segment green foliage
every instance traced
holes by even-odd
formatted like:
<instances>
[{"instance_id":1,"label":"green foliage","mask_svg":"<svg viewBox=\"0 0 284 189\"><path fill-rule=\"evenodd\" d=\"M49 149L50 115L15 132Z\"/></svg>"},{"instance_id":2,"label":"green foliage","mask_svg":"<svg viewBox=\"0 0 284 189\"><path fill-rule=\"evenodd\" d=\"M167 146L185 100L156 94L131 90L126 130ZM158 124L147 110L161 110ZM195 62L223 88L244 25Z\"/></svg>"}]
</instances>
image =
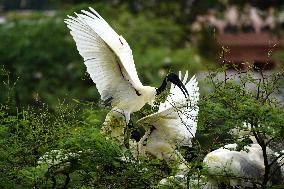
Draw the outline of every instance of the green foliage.
<instances>
[{"instance_id":1,"label":"green foliage","mask_svg":"<svg viewBox=\"0 0 284 189\"><path fill-rule=\"evenodd\" d=\"M220 135L225 132L226 133L233 128L241 128L244 122L250 123L254 125L256 130L264 135L276 137L282 132L284 122L283 115L284 111L279 101L275 97L279 84L283 77L281 73L276 73L270 76L263 76L263 78L255 79L251 73L248 72L244 73L236 73L235 78L239 78L240 82L237 82L231 78L227 78L226 80L213 80L217 73L210 73L209 80L214 83L214 91L207 95L200 103L200 118L199 120L200 126L207 134L212 136L212 133L208 132L211 128L216 135ZM251 86L249 90L247 86Z\"/></svg>"},{"instance_id":2,"label":"green foliage","mask_svg":"<svg viewBox=\"0 0 284 189\"><path fill-rule=\"evenodd\" d=\"M41 13L35 13L27 16L19 15L15 13L10 15L6 24L0 25L0 62L10 74L10 83L17 83L12 97L16 105L19 106L41 102L49 104L50 108L55 108L58 101L64 99L71 104L73 98L77 99L99 101L99 96L94 85L91 80L87 75L83 61L76 49L76 45L63 21L67 16L67 14L72 15L74 11L78 12L82 9L86 9L91 5L83 4L71 8L70 10L56 12L54 16L47 16ZM109 22L112 27L128 41L133 50L134 57L140 78L148 84L160 84L162 80L162 76L170 70L189 69L192 73L203 68L202 61L193 47L184 47L184 28L180 25L176 24L174 20L164 17L156 17L152 12L147 12L134 15L123 5L115 7L107 6L103 3L99 3L91 6L99 11L102 16ZM3 94L0 94L0 100L3 101ZM157 70L160 70L161 74L157 74Z\"/></svg>"},{"instance_id":3,"label":"green foliage","mask_svg":"<svg viewBox=\"0 0 284 189\"><path fill-rule=\"evenodd\" d=\"M202 99L199 104L200 110L198 128L201 135L200 142L204 149L201 151L210 151L230 143L238 143L238 150L242 150L244 146L248 145L247 140L238 141L239 137L247 138L253 135L262 149L270 148L277 151L281 151L283 144L284 118L284 113L282 99L277 98L277 93L284 78L283 71L275 73L265 74L261 70L258 77L252 72L248 71L236 72L234 76L228 77L226 67L226 65L221 71L209 72L208 82L212 83L213 90ZM268 162L269 152L263 151L264 157L265 175L261 184L263 188L268 186L272 175L276 172L274 165L277 160L277 156ZM240 133L242 129L247 129L243 122L245 122L251 126L250 132L244 136ZM224 79L219 79L222 73Z\"/></svg>"},{"instance_id":4,"label":"green foliage","mask_svg":"<svg viewBox=\"0 0 284 189\"><path fill-rule=\"evenodd\" d=\"M284 127L284 112L282 107L272 94L276 91L278 81L282 79L283 74L279 73L260 79L256 79L249 73L238 73L239 83L229 78L222 80L217 79L219 72L209 73L208 82L212 84L214 90L202 98L199 104L200 108L197 139L193 141L193 150L179 149L181 153L188 161L189 172L187 178L180 181L174 179L167 185L159 185L159 181L177 172L175 167L177 162L167 163L154 159L134 159L130 152L123 150L113 141L102 136L99 131L106 112L94 104L76 100L77 106L69 106L63 103L52 111L43 105L33 108L23 108L19 109L11 105L9 100L2 104L0 110L0 158L4 161L0 161L1 188L49 188L53 187L62 188L67 184L71 188L168 188L183 188L189 186L195 187L204 185L206 181L206 169L201 169L203 158L210 151L226 144L235 142L237 137L228 132L232 129L242 129L244 121L251 123L252 129L259 138L267 147L273 142L281 145ZM142 116L138 114L149 114L152 110L145 108L134 117ZM250 83L256 85L255 90L248 90L245 86ZM47 160L43 162L43 157L53 152L54 155L47 156ZM49 163L48 158L58 163ZM227 73L222 70L222 74Z\"/></svg>"},{"instance_id":5,"label":"green foliage","mask_svg":"<svg viewBox=\"0 0 284 189\"><path fill-rule=\"evenodd\" d=\"M213 28L207 27L203 29L202 30L200 35L202 36L199 40L197 46L199 52L203 57L210 58L216 61L218 61L219 57L218 56L218 52L220 51L219 46L216 41L216 32Z\"/></svg>"},{"instance_id":6,"label":"green foliage","mask_svg":"<svg viewBox=\"0 0 284 189\"><path fill-rule=\"evenodd\" d=\"M1 188L23 188L30 187L31 183L39 181L43 173L41 170L36 170L35 168L38 158L48 149L56 147L59 140L67 136L72 128L76 126L76 122L72 117L74 116L74 112L60 112L56 114L50 114L44 109L35 111L31 109L21 110L15 109L14 111L10 106L1 105L1 135L1 159L2 159L0 167L1 171L1 180L0 184ZM71 124L71 119L73 119L72 125ZM71 125L72 127L66 128Z\"/></svg>"},{"instance_id":7,"label":"green foliage","mask_svg":"<svg viewBox=\"0 0 284 189\"><path fill-rule=\"evenodd\" d=\"M16 101L17 105L27 104L31 104L37 101L52 102L57 102L58 98L70 97L75 96L80 96L80 91L85 90L86 92L95 93L93 87L87 87L87 82L83 83L81 78L85 77L83 64L79 62L80 58L75 48L73 40L68 36L68 32L63 22L63 19L55 18L43 18L39 19L24 19L13 21L0 27L0 37L3 42L0 46L0 61L10 73L11 82L17 81L18 85L15 89ZM9 44L9 48L4 44ZM76 91L72 86L76 86Z\"/></svg>"},{"instance_id":8,"label":"green foliage","mask_svg":"<svg viewBox=\"0 0 284 189\"><path fill-rule=\"evenodd\" d=\"M65 175L69 175L72 180L68 184L69 187L84 187L107 188L111 187L120 188L141 188L154 185L165 176L163 165L158 160L146 161L142 160L138 164L128 152L122 152L119 146L111 140L106 140L99 132L99 128L101 124L94 115L96 111L87 110L81 113L77 110L72 110L66 109L65 105L57 108L57 113L49 113L46 108L36 112L32 109L21 110L14 114L8 106L2 106L0 110L1 119L0 128L0 153L0 157L2 160L0 164L1 175L0 187L3 188L42 188L55 186L62 187L66 181ZM48 163L53 159L55 162L58 157L59 163ZM42 159L46 153L49 155L46 161ZM128 161L122 160L122 156L130 160ZM50 156L50 152L56 154ZM93 116L89 116L91 111Z\"/></svg>"}]
</instances>

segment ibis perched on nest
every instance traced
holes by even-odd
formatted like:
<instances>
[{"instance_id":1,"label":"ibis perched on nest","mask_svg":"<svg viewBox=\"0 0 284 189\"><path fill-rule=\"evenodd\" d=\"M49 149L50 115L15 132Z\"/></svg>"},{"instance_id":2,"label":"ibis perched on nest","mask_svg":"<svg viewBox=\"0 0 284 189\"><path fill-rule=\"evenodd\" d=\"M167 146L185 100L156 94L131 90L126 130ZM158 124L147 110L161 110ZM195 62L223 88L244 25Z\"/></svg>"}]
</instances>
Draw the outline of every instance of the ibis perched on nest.
<instances>
[{"instance_id":1,"label":"ibis perched on nest","mask_svg":"<svg viewBox=\"0 0 284 189\"><path fill-rule=\"evenodd\" d=\"M160 159L163 159L167 161L172 160L180 160L181 162L179 167L180 171L185 171L186 169L185 161L181 155L176 149L180 146L191 146L191 140L195 135L197 127L197 117L199 109L197 104L199 99L199 89L194 75L189 81L188 79L188 73L187 71L183 78L183 83L185 87L188 92L188 99L183 94L175 85L171 85L170 91L168 96L165 102L160 104L158 112L147 116L137 121L139 124L143 124L148 130L141 140L139 142L139 153L145 153L150 154ZM179 78L182 79L181 72L179 74Z\"/></svg>"},{"instance_id":2,"label":"ibis perched on nest","mask_svg":"<svg viewBox=\"0 0 284 189\"><path fill-rule=\"evenodd\" d=\"M92 7L89 11L82 10L79 14L75 13L76 17L70 16L65 21L76 43L77 48L80 54L83 58L89 74L94 83L95 83L102 100L111 103L112 111L109 113L116 114L122 114L127 125L129 122L131 113L138 111L147 103L151 104L155 99L155 97L165 90L168 82L169 81L178 86L182 92L183 95L188 96L188 93L185 87L176 74L172 73L168 74L164 79L161 86L157 88L150 86L144 86L139 79L134 62L131 48L123 37L115 32L111 27ZM119 135L123 134L123 129L117 129L115 135Z\"/></svg>"}]
</instances>

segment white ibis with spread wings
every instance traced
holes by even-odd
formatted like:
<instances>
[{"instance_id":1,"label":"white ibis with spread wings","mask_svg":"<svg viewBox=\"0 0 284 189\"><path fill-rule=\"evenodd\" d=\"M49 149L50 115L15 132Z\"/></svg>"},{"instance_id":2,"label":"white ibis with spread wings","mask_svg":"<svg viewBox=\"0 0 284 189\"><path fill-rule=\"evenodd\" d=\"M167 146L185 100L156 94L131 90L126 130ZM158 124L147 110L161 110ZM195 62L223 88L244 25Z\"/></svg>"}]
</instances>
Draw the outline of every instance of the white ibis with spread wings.
<instances>
[{"instance_id":1,"label":"white ibis with spread wings","mask_svg":"<svg viewBox=\"0 0 284 189\"><path fill-rule=\"evenodd\" d=\"M143 86L139 79L134 62L131 48L123 37L115 32L110 26L93 8L89 8L90 10L86 11L84 10L75 16L76 17L70 16L65 21L76 43L77 48L80 54L83 58L89 74L96 86L100 94L102 100L111 102L112 109L117 109L123 113L126 119L127 125L130 119L130 114L139 110L147 103L151 103L155 100L155 96L160 94L164 90L166 89L167 81L169 81L175 84L181 89L183 94L187 96L187 91L177 75L172 73L167 75L159 88L148 86Z\"/></svg>"}]
</instances>

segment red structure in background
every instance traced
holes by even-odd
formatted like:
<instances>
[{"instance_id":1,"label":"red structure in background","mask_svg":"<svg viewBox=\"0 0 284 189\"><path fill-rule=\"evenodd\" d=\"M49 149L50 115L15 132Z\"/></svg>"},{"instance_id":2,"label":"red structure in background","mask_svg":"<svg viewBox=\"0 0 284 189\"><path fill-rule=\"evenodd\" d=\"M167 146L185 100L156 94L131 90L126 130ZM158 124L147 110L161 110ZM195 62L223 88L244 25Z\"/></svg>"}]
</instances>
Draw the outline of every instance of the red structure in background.
<instances>
[{"instance_id":1,"label":"red structure in background","mask_svg":"<svg viewBox=\"0 0 284 189\"><path fill-rule=\"evenodd\" d=\"M239 33L237 34L218 34L217 38L219 43L224 47L229 49L229 52L225 56L226 60L239 66L240 68L245 69L249 66L254 65L261 68L268 69L272 68L276 63L271 54L272 53L279 48L281 44L281 40L279 38L268 33Z\"/></svg>"}]
</instances>

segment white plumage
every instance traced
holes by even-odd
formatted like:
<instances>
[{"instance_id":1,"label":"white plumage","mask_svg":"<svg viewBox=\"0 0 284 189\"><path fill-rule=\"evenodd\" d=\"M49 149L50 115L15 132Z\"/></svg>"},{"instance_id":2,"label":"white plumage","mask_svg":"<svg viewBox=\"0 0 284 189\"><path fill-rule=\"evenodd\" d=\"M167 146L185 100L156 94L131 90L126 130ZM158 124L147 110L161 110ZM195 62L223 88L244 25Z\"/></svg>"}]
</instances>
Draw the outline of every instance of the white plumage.
<instances>
[{"instance_id":1,"label":"white plumage","mask_svg":"<svg viewBox=\"0 0 284 189\"><path fill-rule=\"evenodd\" d=\"M183 79L183 83L185 86L189 94L189 98L187 99L183 96L182 92L173 85L171 84L170 93L165 102L160 104L158 112L147 116L139 120L138 123L142 124L146 124L152 126L147 132L144 136L139 142L139 151L149 153L157 157L157 158L169 160L170 159L182 158L179 153L175 150L177 146L183 146L181 145L190 146L191 144L191 140L195 135L196 130L197 126L197 122L198 108L197 103L199 99L199 89L197 85L197 82L194 76L188 81L188 73L187 71ZM181 73L179 73L179 77L181 80Z\"/></svg>"},{"instance_id":2,"label":"white plumage","mask_svg":"<svg viewBox=\"0 0 284 189\"><path fill-rule=\"evenodd\" d=\"M264 162L263 153L262 149L260 145L256 143L256 139L252 136L250 138L253 142L253 144L245 146L243 150L237 152L237 144L228 144L221 148L211 152L205 156L203 163L208 167L209 180L205 188L218 188L218 184L224 183L233 187L239 186L246 187L253 187L258 184L262 181L265 170ZM274 172L271 178L271 183L276 183L280 182L281 172L279 170ZM267 147L267 153L270 160L273 161L273 151ZM271 168L277 170L277 164Z\"/></svg>"},{"instance_id":3,"label":"white plumage","mask_svg":"<svg viewBox=\"0 0 284 189\"><path fill-rule=\"evenodd\" d=\"M236 151L232 151L225 149L221 148L207 154L204 160L205 165L208 167L208 174L211 176L208 176L208 182L205 188L217 188L221 183L225 183L225 184L233 187L240 186L249 187L253 187L252 183L256 183L261 181L264 171L263 166L257 162L250 160L249 155L241 152Z\"/></svg>"},{"instance_id":4,"label":"white plumage","mask_svg":"<svg viewBox=\"0 0 284 189\"><path fill-rule=\"evenodd\" d=\"M69 29L71 30L71 34L76 42L77 48L80 54L84 58L84 62L87 68L87 71L96 85L102 100L107 100L112 99L112 106L117 107L126 111L125 114L139 110L147 101L149 99L143 99L141 102L141 98L148 98L143 96L138 96L136 93L142 94L144 87L139 80L133 60L132 52L128 44L123 37L118 35L94 9L90 8L91 12L85 11L81 11L85 14L76 14L78 17L67 16L70 18L65 20ZM133 105L132 101L139 102ZM155 88L149 88L154 91Z\"/></svg>"},{"instance_id":5,"label":"white plumage","mask_svg":"<svg viewBox=\"0 0 284 189\"><path fill-rule=\"evenodd\" d=\"M179 85L181 82L175 79L179 77L171 77L175 74L165 78L162 86L157 89L150 86L143 86L138 77L133 58L132 51L124 38L116 33L102 17L93 9L89 7L90 11L83 10L80 14L75 13L76 17L69 16L65 21L76 43L78 51L83 58L88 72L94 83L95 83L103 101L110 101L112 108L111 114L107 119L111 118L118 113L122 114L125 118L126 125L128 124L130 119L130 114L139 110L147 103L151 103L155 100L155 96L165 89L167 81L170 81L178 85L183 91L185 87ZM116 136L123 135L123 129L119 129L119 133L113 134ZM106 120L107 124L112 121ZM186 95L186 91L182 92Z\"/></svg>"},{"instance_id":6,"label":"white plumage","mask_svg":"<svg viewBox=\"0 0 284 189\"><path fill-rule=\"evenodd\" d=\"M284 183L284 150L279 151L281 152L277 152L276 151L275 156L278 157L277 161L280 167L281 173L281 175L283 179L282 178L283 181L282 182Z\"/></svg>"}]
</instances>

